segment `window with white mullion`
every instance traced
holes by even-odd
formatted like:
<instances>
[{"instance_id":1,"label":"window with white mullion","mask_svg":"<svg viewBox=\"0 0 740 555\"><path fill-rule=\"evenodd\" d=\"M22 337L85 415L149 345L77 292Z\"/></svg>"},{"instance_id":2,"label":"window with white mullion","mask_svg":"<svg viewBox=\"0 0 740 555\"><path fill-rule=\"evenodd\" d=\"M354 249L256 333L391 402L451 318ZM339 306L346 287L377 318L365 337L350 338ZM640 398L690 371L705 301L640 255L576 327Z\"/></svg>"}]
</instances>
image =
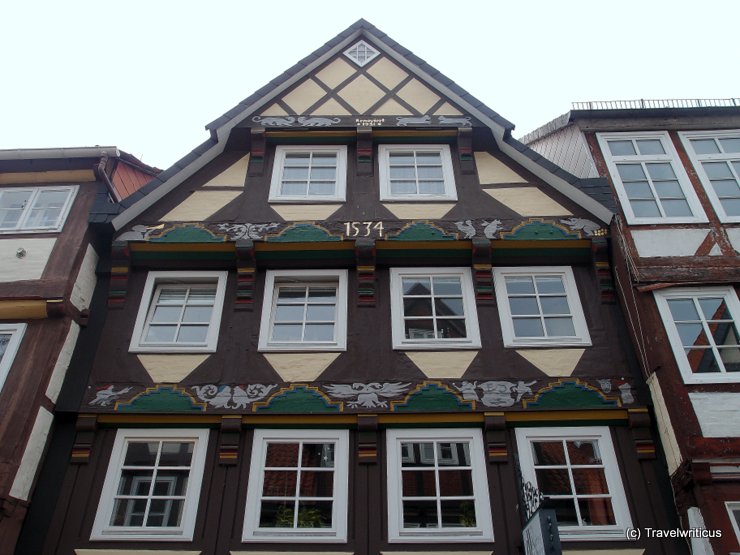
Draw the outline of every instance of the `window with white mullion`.
<instances>
[{"instance_id":1,"label":"window with white mullion","mask_svg":"<svg viewBox=\"0 0 740 555\"><path fill-rule=\"evenodd\" d=\"M649 223L706 221L699 201L667 133L663 132L642 132L640 133L617 133L597 135L605 159L629 223Z\"/></svg>"},{"instance_id":2,"label":"window with white mullion","mask_svg":"<svg viewBox=\"0 0 740 555\"><path fill-rule=\"evenodd\" d=\"M333 202L344 201L346 196L346 146L320 146L302 147L277 145L275 152L275 157L269 195L269 202Z\"/></svg>"},{"instance_id":3,"label":"window with white mullion","mask_svg":"<svg viewBox=\"0 0 740 555\"><path fill-rule=\"evenodd\" d=\"M151 307L142 344L167 344L200 345L205 344L216 298L216 287L203 287L183 285L159 285L156 290L154 301Z\"/></svg>"},{"instance_id":4,"label":"window with white mullion","mask_svg":"<svg viewBox=\"0 0 740 555\"><path fill-rule=\"evenodd\" d=\"M460 276L430 275L402 277L405 337L410 340L417 339L435 339L442 340L463 338L467 337L464 308L462 283Z\"/></svg>"},{"instance_id":5,"label":"window with white mullion","mask_svg":"<svg viewBox=\"0 0 740 555\"><path fill-rule=\"evenodd\" d=\"M740 130L728 130L711 132L681 132L680 136L695 167L698 175L712 203L722 221L740 222Z\"/></svg>"},{"instance_id":6,"label":"window with white mullion","mask_svg":"<svg viewBox=\"0 0 740 555\"><path fill-rule=\"evenodd\" d=\"M68 212L77 186L61 186L59 187L20 188L6 188L0 190L0 231L59 231Z\"/></svg>"},{"instance_id":7,"label":"window with white mullion","mask_svg":"<svg viewBox=\"0 0 740 555\"><path fill-rule=\"evenodd\" d=\"M281 285L275 288L275 297L274 302L275 310L270 340L275 342L322 343L333 341L335 337L337 298L337 287L331 284L317 284L300 285Z\"/></svg>"}]
</instances>

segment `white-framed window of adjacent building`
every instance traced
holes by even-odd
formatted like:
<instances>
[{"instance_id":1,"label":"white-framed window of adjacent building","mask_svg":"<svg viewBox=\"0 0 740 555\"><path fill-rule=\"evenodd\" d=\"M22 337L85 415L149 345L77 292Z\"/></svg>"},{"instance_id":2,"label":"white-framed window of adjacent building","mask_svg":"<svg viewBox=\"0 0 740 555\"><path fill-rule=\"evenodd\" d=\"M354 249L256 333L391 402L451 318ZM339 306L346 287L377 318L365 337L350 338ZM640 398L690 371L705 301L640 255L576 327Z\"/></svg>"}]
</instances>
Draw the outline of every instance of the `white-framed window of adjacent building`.
<instances>
[{"instance_id":1,"label":"white-framed window of adjacent building","mask_svg":"<svg viewBox=\"0 0 740 555\"><path fill-rule=\"evenodd\" d=\"M27 326L25 323L0 323L0 391L2 391L3 386L11 368Z\"/></svg>"},{"instance_id":2,"label":"white-framed window of adjacent building","mask_svg":"<svg viewBox=\"0 0 740 555\"><path fill-rule=\"evenodd\" d=\"M276 149L268 202L343 202L346 197L347 165L347 146L286 146L278 145Z\"/></svg>"},{"instance_id":3,"label":"white-framed window of adjacent building","mask_svg":"<svg viewBox=\"0 0 740 555\"><path fill-rule=\"evenodd\" d=\"M725 506L728 512L729 518L731 523L739 545L740 545L740 501L733 501L731 502L726 502Z\"/></svg>"},{"instance_id":4,"label":"white-framed window of adjacent building","mask_svg":"<svg viewBox=\"0 0 740 555\"><path fill-rule=\"evenodd\" d=\"M523 480L532 484L549 499L556 512L561 539L566 541L579 540L621 540L631 524L629 510L609 428L605 427L546 427L542 428L516 428L516 437L519 459Z\"/></svg>"},{"instance_id":5,"label":"white-framed window of adjacent building","mask_svg":"<svg viewBox=\"0 0 740 555\"><path fill-rule=\"evenodd\" d=\"M130 345L130 352L216 352L228 272L223 271L153 271L148 273Z\"/></svg>"},{"instance_id":6,"label":"white-framed window of adjacent building","mask_svg":"<svg viewBox=\"0 0 740 555\"><path fill-rule=\"evenodd\" d=\"M303 351L307 350L338 351L346 350L347 322L347 270L267 270L258 347L262 351Z\"/></svg>"},{"instance_id":7,"label":"white-framed window of adjacent building","mask_svg":"<svg viewBox=\"0 0 740 555\"><path fill-rule=\"evenodd\" d=\"M685 223L707 221L699 201L667 132L640 132L638 133L598 133L597 137L628 223L635 224Z\"/></svg>"},{"instance_id":8,"label":"white-framed window of adjacent building","mask_svg":"<svg viewBox=\"0 0 740 555\"><path fill-rule=\"evenodd\" d=\"M591 344L588 328L581 304L572 269L568 267L500 267L493 270L496 297L498 302L503 339L505 347L582 345L587 346Z\"/></svg>"},{"instance_id":9,"label":"white-framed window of adjacent building","mask_svg":"<svg viewBox=\"0 0 740 555\"><path fill-rule=\"evenodd\" d=\"M6 187L0 189L0 233L37 232L54 232L61 231L79 186L47 186L45 187Z\"/></svg>"},{"instance_id":10,"label":"white-framed window of adjacent building","mask_svg":"<svg viewBox=\"0 0 740 555\"><path fill-rule=\"evenodd\" d=\"M380 144L378 149L380 192L380 200L385 201L439 201L457 201L457 195L449 145L444 144L434 145L398 145Z\"/></svg>"},{"instance_id":11,"label":"white-framed window of adjacent building","mask_svg":"<svg viewBox=\"0 0 740 555\"><path fill-rule=\"evenodd\" d=\"M137 540L192 541L197 512L207 448L208 431L189 429L118 429L91 534L91 540Z\"/></svg>"},{"instance_id":12,"label":"white-framed window of adjacent building","mask_svg":"<svg viewBox=\"0 0 740 555\"><path fill-rule=\"evenodd\" d=\"M699 178L721 221L726 222L740 222L740 129L723 131L714 131L680 132L679 135L692 162Z\"/></svg>"},{"instance_id":13,"label":"white-framed window of adjacent building","mask_svg":"<svg viewBox=\"0 0 740 555\"><path fill-rule=\"evenodd\" d=\"M441 542L460 543L493 541L493 534L484 449L481 431L477 429L390 429L386 431L387 449L388 542Z\"/></svg>"},{"instance_id":14,"label":"white-framed window of adjacent building","mask_svg":"<svg viewBox=\"0 0 740 555\"><path fill-rule=\"evenodd\" d=\"M732 287L703 287L699 288L672 288L653 292L679 369L685 382L690 384L740 382L740 336L738 335L737 318L740 313L740 306L737 295Z\"/></svg>"},{"instance_id":15,"label":"white-framed window of adjacent building","mask_svg":"<svg viewBox=\"0 0 740 555\"><path fill-rule=\"evenodd\" d=\"M436 268L390 268L391 296L391 307L393 348L400 349L480 348L481 344L471 273L469 268Z\"/></svg>"},{"instance_id":16,"label":"white-framed window of adjacent building","mask_svg":"<svg viewBox=\"0 0 740 555\"><path fill-rule=\"evenodd\" d=\"M347 538L349 435L348 430L275 430L257 429L254 434L242 540L246 542L345 542Z\"/></svg>"}]
</instances>

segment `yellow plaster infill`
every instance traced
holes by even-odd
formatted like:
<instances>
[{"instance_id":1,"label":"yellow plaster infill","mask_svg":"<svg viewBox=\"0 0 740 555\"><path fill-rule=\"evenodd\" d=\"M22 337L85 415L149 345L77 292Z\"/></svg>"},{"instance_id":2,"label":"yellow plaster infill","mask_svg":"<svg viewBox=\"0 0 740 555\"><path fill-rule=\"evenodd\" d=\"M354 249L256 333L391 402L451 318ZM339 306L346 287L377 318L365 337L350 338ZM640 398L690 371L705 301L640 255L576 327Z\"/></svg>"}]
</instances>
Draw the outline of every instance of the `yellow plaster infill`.
<instances>
[{"instance_id":1,"label":"yellow plaster infill","mask_svg":"<svg viewBox=\"0 0 740 555\"><path fill-rule=\"evenodd\" d=\"M267 425L281 426L312 425L356 425L358 415L354 414L324 415L309 415L305 414L279 415L264 415L255 414L242 416L242 423L246 425L252 425L256 426Z\"/></svg>"},{"instance_id":2,"label":"yellow plaster infill","mask_svg":"<svg viewBox=\"0 0 740 555\"><path fill-rule=\"evenodd\" d=\"M634 549L615 549L583 550L564 550L561 555L643 555L646 551L643 549L638 548Z\"/></svg>"},{"instance_id":3,"label":"yellow plaster infill","mask_svg":"<svg viewBox=\"0 0 740 555\"><path fill-rule=\"evenodd\" d=\"M75 554L78 555L200 555L202 551L180 550L152 550L130 549L75 549Z\"/></svg>"},{"instance_id":4,"label":"yellow plaster infill","mask_svg":"<svg viewBox=\"0 0 740 555\"><path fill-rule=\"evenodd\" d=\"M313 110L312 109L311 115L322 116L347 116L352 115L340 103L333 98L330 98Z\"/></svg>"},{"instance_id":5,"label":"yellow plaster infill","mask_svg":"<svg viewBox=\"0 0 740 555\"><path fill-rule=\"evenodd\" d=\"M96 181L94 170L80 169L78 170L59 170L35 172L20 172L0 173L0 185L15 184L75 182L91 182Z\"/></svg>"},{"instance_id":6,"label":"yellow plaster infill","mask_svg":"<svg viewBox=\"0 0 740 555\"><path fill-rule=\"evenodd\" d=\"M40 319L47 318L47 301L42 298L37 300L6 300L0 301L0 320L12 320L35 319Z\"/></svg>"},{"instance_id":7,"label":"yellow plaster infill","mask_svg":"<svg viewBox=\"0 0 740 555\"><path fill-rule=\"evenodd\" d=\"M184 379L210 356L209 354L142 354L137 357L155 383L179 383Z\"/></svg>"},{"instance_id":8,"label":"yellow plaster infill","mask_svg":"<svg viewBox=\"0 0 740 555\"><path fill-rule=\"evenodd\" d=\"M246 154L246 155L206 183L205 182L204 187L243 187L245 184L250 154Z\"/></svg>"},{"instance_id":9,"label":"yellow plaster infill","mask_svg":"<svg viewBox=\"0 0 740 555\"><path fill-rule=\"evenodd\" d=\"M330 364L334 362L341 353L337 352L308 352L304 353L264 353L263 355L274 369L281 377L285 382L314 381Z\"/></svg>"},{"instance_id":10,"label":"yellow plaster infill","mask_svg":"<svg viewBox=\"0 0 740 555\"><path fill-rule=\"evenodd\" d=\"M385 92L377 86L364 75L360 75L339 91L338 95L355 109L358 114L365 114L367 110L384 96Z\"/></svg>"},{"instance_id":11,"label":"yellow plaster infill","mask_svg":"<svg viewBox=\"0 0 740 555\"><path fill-rule=\"evenodd\" d=\"M528 181L506 165L497 158L487 152L477 150L474 154L480 185L511 183L527 183Z\"/></svg>"},{"instance_id":12,"label":"yellow plaster infill","mask_svg":"<svg viewBox=\"0 0 740 555\"><path fill-rule=\"evenodd\" d=\"M496 200L512 210L525 217L544 216L556 216L571 215L572 213L536 187L507 187L503 188L489 188L483 190Z\"/></svg>"},{"instance_id":13,"label":"yellow plaster infill","mask_svg":"<svg viewBox=\"0 0 740 555\"><path fill-rule=\"evenodd\" d=\"M406 351L404 354L429 378L461 378L477 354L479 350L468 350L466 351Z\"/></svg>"},{"instance_id":14,"label":"yellow plaster infill","mask_svg":"<svg viewBox=\"0 0 740 555\"><path fill-rule=\"evenodd\" d=\"M270 207L274 210L286 221L304 221L308 220L312 221L325 220L343 206L339 203L335 204L283 204L271 203Z\"/></svg>"},{"instance_id":15,"label":"yellow plaster infill","mask_svg":"<svg viewBox=\"0 0 740 555\"><path fill-rule=\"evenodd\" d=\"M407 72L403 70L386 58L382 58L377 61L368 69L368 73L382 84L389 89L392 89L408 76Z\"/></svg>"},{"instance_id":16,"label":"yellow plaster infill","mask_svg":"<svg viewBox=\"0 0 740 555\"><path fill-rule=\"evenodd\" d=\"M458 110L458 109L446 102L440 108L434 112L434 115L461 116L464 114Z\"/></svg>"},{"instance_id":17,"label":"yellow plaster infill","mask_svg":"<svg viewBox=\"0 0 740 555\"><path fill-rule=\"evenodd\" d=\"M295 89L281 99L296 113L300 114L304 112L313 104L326 95L326 91L310 78L302 83Z\"/></svg>"},{"instance_id":18,"label":"yellow plaster infill","mask_svg":"<svg viewBox=\"0 0 740 555\"><path fill-rule=\"evenodd\" d=\"M420 219L440 219L454 207L455 203L441 203L437 204L417 203L411 203L407 204L401 203L383 203L383 206L399 219L417 220Z\"/></svg>"},{"instance_id":19,"label":"yellow plaster infill","mask_svg":"<svg viewBox=\"0 0 740 555\"><path fill-rule=\"evenodd\" d=\"M567 377L571 376L586 349L516 349L517 353L550 377Z\"/></svg>"},{"instance_id":20,"label":"yellow plaster infill","mask_svg":"<svg viewBox=\"0 0 740 555\"><path fill-rule=\"evenodd\" d=\"M285 116L289 114L278 104L273 104L262 112L259 115L263 117L268 116Z\"/></svg>"},{"instance_id":21,"label":"yellow plaster infill","mask_svg":"<svg viewBox=\"0 0 740 555\"><path fill-rule=\"evenodd\" d=\"M423 114L428 112L431 107L440 100L440 97L427 87L414 78L397 92L397 96Z\"/></svg>"},{"instance_id":22,"label":"yellow plaster infill","mask_svg":"<svg viewBox=\"0 0 740 555\"><path fill-rule=\"evenodd\" d=\"M86 414L85 416L97 417L97 423L116 425L121 424L144 425L148 424L159 425L186 425L190 426L205 425L215 425L220 424L221 420L224 415L217 414L183 415L161 414L129 414L116 413L112 414Z\"/></svg>"},{"instance_id":23,"label":"yellow plaster infill","mask_svg":"<svg viewBox=\"0 0 740 555\"><path fill-rule=\"evenodd\" d=\"M352 75L356 73L356 68L351 66L349 63L341 58L337 58L314 76L323 83L333 89Z\"/></svg>"},{"instance_id":24,"label":"yellow plaster infill","mask_svg":"<svg viewBox=\"0 0 740 555\"><path fill-rule=\"evenodd\" d=\"M240 195L242 191L215 190L211 191L201 190L193 193L186 199L167 214L160 219L165 222L172 221L200 221L204 220L224 207Z\"/></svg>"},{"instance_id":25,"label":"yellow plaster infill","mask_svg":"<svg viewBox=\"0 0 740 555\"><path fill-rule=\"evenodd\" d=\"M376 109L372 115L376 116L383 115L391 115L407 116L413 114L394 99L389 99L384 103L377 109Z\"/></svg>"},{"instance_id":26,"label":"yellow plaster infill","mask_svg":"<svg viewBox=\"0 0 740 555\"><path fill-rule=\"evenodd\" d=\"M623 409L608 409L604 410L589 410L569 411L565 410L537 411L505 412L506 422L534 422L545 421L549 422L564 421L584 421L597 420L601 421L614 420L628 420L628 411Z\"/></svg>"}]
</instances>

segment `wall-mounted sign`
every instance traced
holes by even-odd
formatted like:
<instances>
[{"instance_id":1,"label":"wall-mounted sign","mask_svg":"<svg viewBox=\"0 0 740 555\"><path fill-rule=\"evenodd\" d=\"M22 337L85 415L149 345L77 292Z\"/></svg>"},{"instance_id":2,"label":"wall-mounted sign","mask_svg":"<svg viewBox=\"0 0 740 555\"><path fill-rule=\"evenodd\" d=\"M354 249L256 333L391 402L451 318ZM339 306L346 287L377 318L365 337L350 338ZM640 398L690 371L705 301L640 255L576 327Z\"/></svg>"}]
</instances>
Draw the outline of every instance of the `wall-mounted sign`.
<instances>
[{"instance_id":1,"label":"wall-mounted sign","mask_svg":"<svg viewBox=\"0 0 740 555\"><path fill-rule=\"evenodd\" d=\"M536 510L523 529L522 533L523 537L523 545L525 555L561 555L562 553L557 525L557 521L554 509L546 509L541 507Z\"/></svg>"}]
</instances>

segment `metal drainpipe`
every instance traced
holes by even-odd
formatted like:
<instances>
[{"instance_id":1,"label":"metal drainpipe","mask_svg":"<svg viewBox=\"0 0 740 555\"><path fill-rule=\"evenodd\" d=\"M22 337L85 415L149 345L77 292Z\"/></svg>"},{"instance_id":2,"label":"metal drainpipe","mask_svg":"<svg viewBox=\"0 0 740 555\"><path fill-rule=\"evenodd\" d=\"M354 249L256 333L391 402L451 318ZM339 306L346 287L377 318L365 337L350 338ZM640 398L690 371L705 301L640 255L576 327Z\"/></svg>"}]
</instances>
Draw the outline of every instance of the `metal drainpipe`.
<instances>
[{"instance_id":1,"label":"metal drainpipe","mask_svg":"<svg viewBox=\"0 0 740 555\"><path fill-rule=\"evenodd\" d=\"M99 178L103 180L105 183L109 193L114 202L118 202L121 200L118 195L112 183L105 170L105 166L108 160L108 154L103 154L100 161L96 167L95 166L95 171Z\"/></svg>"}]
</instances>

